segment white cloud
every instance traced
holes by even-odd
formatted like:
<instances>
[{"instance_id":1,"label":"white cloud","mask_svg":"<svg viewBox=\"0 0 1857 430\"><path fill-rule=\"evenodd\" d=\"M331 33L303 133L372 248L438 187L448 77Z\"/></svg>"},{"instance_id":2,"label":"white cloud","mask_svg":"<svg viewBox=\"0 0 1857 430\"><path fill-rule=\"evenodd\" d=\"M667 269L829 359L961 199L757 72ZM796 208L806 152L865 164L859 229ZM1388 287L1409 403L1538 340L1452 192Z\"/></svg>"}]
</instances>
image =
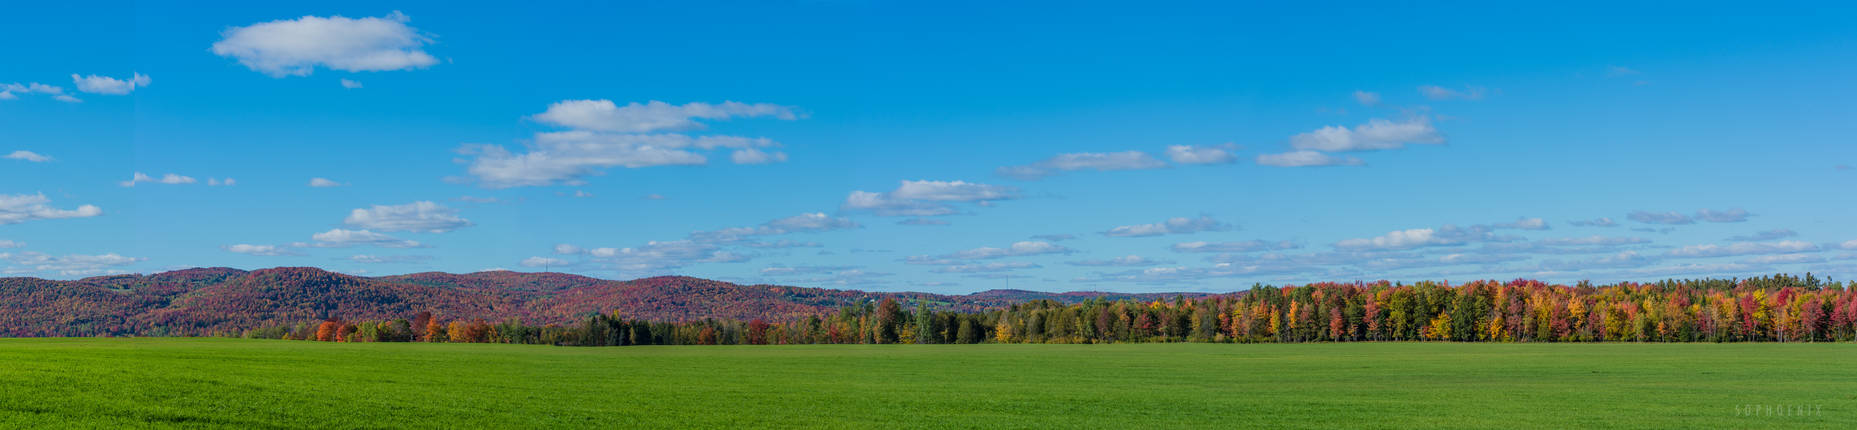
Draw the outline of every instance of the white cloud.
<instances>
[{"instance_id":1,"label":"white cloud","mask_svg":"<svg viewBox=\"0 0 1857 430\"><path fill-rule=\"evenodd\" d=\"M264 256L292 256L301 254L287 247L272 245L233 244L222 247L227 251L242 254Z\"/></svg>"},{"instance_id":2,"label":"white cloud","mask_svg":"<svg viewBox=\"0 0 1857 430\"><path fill-rule=\"evenodd\" d=\"M1008 257L1058 254L1068 254L1076 251L1065 247L1041 241L1020 241L1012 244L1005 248L985 247L976 248L939 256L916 256L908 257L905 261L912 264L933 264L944 265L955 264L960 260L994 259Z\"/></svg>"},{"instance_id":3,"label":"white cloud","mask_svg":"<svg viewBox=\"0 0 1857 430\"><path fill-rule=\"evenodd\" d=\"M1248 241L1222 242L1208 242L1200 241L1179 243L1171 246L1172 251L1187 253L1240 253L1273 250L1284 250L1300 248L1300 245L1286 241L1270 242L1259 240L1252 240Z\"/></svg>"},{"instance_id":4,"label":"white cloud","mask_svg":"<svg viewBox=\"0 0 1857 430\"><path fill-rule=\"evenodd\" d=\"M356 89L363 88L363 84L361 82L348 79L340 79L339 82L342 87L348 89Z\"/></svg>"},{"instance_id":5,"label":"white cloud","mask_svg":"<svg viewBox=\"0 0 1857 430\"><path fill-rule=\"evenodd\" d=\"M51 157L24 150L16 150L2 158L39 163L51 161Z\"/></svg>"},{"instance_id":6,"label":"white cloud","mask_svg":"<svg viewBox=\"0 0 1857 430\"><path fill-rule=\"evenodd\" d=\"M931 216L952 214L959 211L948 203L959 202L987 205L994 201L1016 199L1019 191L1011 187L957 181L905 180L894 190L884 193L853 191L841 206L843 210L868 211L881 216Z\"/></svg>"},{"instance_id":7,"label":"white cloud","mask_svg":"<svg viewBox=\"0 0 1857 430\"><path fill-rule=\"evenodd\" d=\"M26 244L22 242L10 240L0 240L0 249L19 248L24 247Z\"/></svg>"},{"instance_id":8,"label":"white cloud","mask_svg":"<svg viewBox=\"0 0 1857 430\"><path fill-rule=\"evenodd\" d=\"M75 74L71 75L77 89L86 93L116 95L125 95L140 87L146 87L151 82L149 76L134 72L129 79L117 79L105 76L96 75L82 76Z\"/></svg>"},{"instance_id":9,"label":"white cloud","mask_svg":"<svg viewBox=\"0 0 1857 430\"><path fill-rule=\"evenodd\" d=\"M82 102L80 100L65 94L62 87L33 82L28 84L20 84L16 83L0 84L0 100L13 100L19 97L13 93L32 94L42 94L51 96L56 100L73 103Z\"/></svg>"},{"instance_id":10,"label":"white cloud","mask_svg":"<svg viewBox=\"0 0 1857 430\"><path fill-rule=\"evenodd\" d=\"M687 240L677 241L653 241L639 247L623 248L596 248L587 250L587 254L592 261L602 263L612 269L629 274L663 274L671 270L698 263L735 263L749 261L749 256L722 250L718 245Z\"/></svg>"},{"instance_id":11,"label":"white cloud","mask_svg":"<svg viewBox=\"0 0 1857 430\"><path fill-rule=\"evenodd\" d=\"M577 255L586 251L577 245L565 244L556 244L554 248L554 253L558 255Z\"/></svg>"},{"instance_id":12,"label":"white cloud","mask_svg":"<svg viewBox=\"0 0 1857 430\"><path fill-rule=\"evenodd\" d=\"M1226 145L1208 146L1171 145L1167 147L1166 154L1173 162L1181 164L1227 164L1235 162L1237 158L1234 152L1237 148L1235 144L1225 144Z\"/></svg>"},{"instance_id":13,"label":"white cloud","mask_svg":"<svg viewBox=\"0 0 1857 430\"><path fill-rule=\"evenodd\" d=\"M385 231L412 231L438 233L446 232L474 225L469 221L456 215L457 210L439 205L430 201L420 201L401 205L375 205L368 209L354 209L344 221L347 226Z\"/></svg>"},{"instance_id":14,"label":"white cloud","mask_svg":"<svg viewBox=\"0 0 1857 430\"><path fill-rule=\"evenodd\" d=\"M127 257L112 253L97 255L76 255L54 256L36 252L0 253L0 260L13 264L5 272L10 274L29 273L44 273L62 276L88 276L125 273L120 267L146 260L139 257Z\"/></svg>"},{"instance_id":15,"label":"white cloud","mask_svg":"<svg viewBox=\"0 0 1857 430\"><path fill-rule=\"evenodd\" d=\"M1703 221L1718 223L1733 223L1744 222L1752 215L1744 209L1736 208L1720 211L1705 209L1699 210L1697 214L1697 218Z\"/></svg>"},{"instance_id":16,"label":"white cloud","mask_svg":"<svg viewBox=\"0 0 1857 430\"><path fill-rule=\"evenodd\" d=\"M1177 217L1158 223L1122 226L1116 227L1101 233L1106 236L1115 237L1144 237L1168 234L1189 234L1201 232L1228 231L1233 227L1204 215L1197 218Z\"/></svg>"},{"instance_id":17,"label":"white cloud","mask_svg":"<svg viewBox=\"0 0 1857 430\"><path fill-rule=\"evenodd\" d=\"M389 264L412 263L427 261L432 259L432 256L418 255L380 256L364 254L354 255L347 259L353 262L368 264Z\"/></svg>"},{"instance_id":18,"label":"white cloud","mask_svg":"<svg viewBox=\"0 0 1857 430\"><path fill-rule=\"evenodd\" d=\"M1331 126L1293 136L1289 140L1293 148L1304 151L1339 152L1400 149L1407 144L1443 144L1445 140L1432 125L1427 116L1416 116L1399 122L1382 119L1373 119L1352 129L1338 126Z\"/></svg>"},{"instance_id":19,"label":"white cloud","mask_svg":"<svg viewBox=\"0 0 1857 430\"><path fill-rule=\"evenodd\" d=\"M1028 165L1002 167L996 170L998 175L1021 180L1035 180L1061 172L1081 170L1109 171L1155 169L1167 167L1165 163L1144 152L1136 151L1110 153L1072 153L1060 154L1049 159Z\"/></svg>"},{"instance_id":20,"label":"white cloud","mask_svg":"<svg viewBox=\"0 0 1857 430\"><path fill-rule=\"evenodd\" d=\"M1743 236L1739 235L1728 238L1729 241L1740 242L1754 242L1771 241L1795 237L1799 234L1789 229L1775 229L1758 232L1752 235L1747 235Z\"/></svg>"},{"instance_id":21,"label":"white cloud","mask_svg":"<svg viewBox=\"0 0 1857 430\"><path fill-rule=\"evenodd\" d=\"M1825 262L1825 258L1819 256L1806 254L1787 254L1783 255L1771 255L1755 257L1740 261L1742 263L1756 265L1789 264L1816 263Z\"/></svg>"},{"instance_id":22,"label":"white cloud","mask_svg":"<svg viewBox=\"0 0 1857 430\"><path fill-rule=\"evenodd\" d=\"M1261 165L1284 167L1349 166L1356 166L1365 164L1359 158L1348 156L1336 156L1314 151L1292 151L1278 154L1261 154L1256 157L1256 162Z\"/></svg>"},{"instance_id":23,"label":"white cloud","mask_svg":"<svg viewBox=\"0 0 1857 430\"><path fill-rule=\"evenodd\" d=\"M1066 263L1077 266L1096 267L1134 267L1155 265L1161 263L1154 260L1145 258L1137 255L1126 256L1100 260L1091 260L1071 261Z\"/></svg>"},{"instance_id":24,"label":"white cloud","mask_svg":"<svg viewBox=\"0 0 1857 430\"><path fill-rule=\"evenodd\" d=\"M166 174L158 178L139 172L134 172L130 180L118 182L119 185L125 187L133 187L140 183L156 183L172 185L189 184L193 184L198 182L196 178L170 173Z\"/></svg>"},{"instance_id":25,"label":"white cloud","mask_svg":"<svg viewBox=\"0 0 1857 430\"><path fill-rule=\"evenodd\" d=\"M1379 237L1359 239L1347 239L1339 242L1334 245L1337 249L1358 250L1394 250L1409 249L1421 247L1458 245L1465 243L1460 239L1448 238L1438 234L1436 230L1427 228L1393 231Z\"/></svg>"},{"instance_id":26,"label":"white cloud","mask_svg":"<svg viewBox=\"0 0 1857 430\"><path fill-rule=\"evenodd\" d=\"M1857 240L1851 240L1842 243L1838 247L1845 250L1857 250Z\"/></svg>"},{"instance_id":27,"label":"white cloud","mask_svg":"<svg viewBox=\"0 0 1857 430\"><path fill-rule=\"evenodd\" d=\"M426 67L437 63L438 59L422 50L432 39L407 24L409 17L396 11L387 16L353 19L340 16L323 17L307 16L292 20L278 20L227 29L221 33L222 39L212 45L211 50L216 55L233 58L246 67L273 77L308 76L318 67L353 72L402 70Z\"/></svg>"},{"instance_id":28,"label":"white cloud","mask_svg":"<svg viewBox=\"0 0 1857 430\"><path fill-rule=\"evenodd\" d=\"M1542 218L1521 218L1514 222L1497 224L1490 225L1491 228L1506 229L1536 230L1547 230L1549 227Z\"/></svg>"},{"instance_id":29,"label":"white cloud","mask_svg":"<svg viewBox=\"0 0 1857 430\"><path fill-rule=\"evenodd\" d=\"M1635 211L1629 214L1627 218L1633 221L1650 224L1677 225L1693 224L1695 221L1690 216L1673 211L1669 212L1663 212Z\"/></svg>"},{"instance_id":30,"label":"white cloud","mask_svg":"<svg viewBox=\"0 0 1857 430\"><path fill-rule=\"evenodd\" d=\"M788 157L784 152L765 152L755 148L745 148L736 150L731 155L731 161L736 164L747 164L745 165L760 164L779 163L787 161Z\"/></svg>"},{"instance_id":31,"label":"white cloud","mask_svg":"<svg viewBox=\"0 0 1857 430\"><path fill-rule=\"evenodd\" d=\"M71 218L94 217L102 214L101 208L93 205L82 205L74 209L57 209L49 206L50 199L42 194L20 194L14 195L0 194L0 225L15 224L28 221Z\"/></svg>"},{"instance_id":32,"label":"white cloud","mask_svg":"<svg viewBox=\"0 0 1857 430\"><path fill-rule=\"evenodd\" d=\"M1578 220L1569 222L1570 225L1581 227L1615 227L1619 225L1617 222L1610 218L1606 217L1603 217L1590 220Z\"/></svg>"},{"instance_id":33,"label":"white cloud","mask_svg":"<svg viewBox=\"0 0 1857 430\"><path fill-rule=\"evenodd\" d=\"M337 187L345 185L345 184L329 179L318 177L309 179L308 186L313 187Z\"/></svg>"},{"instance_id":34,"label":"white cloud","mask_svg":"<svg viewBox=\"0 0 1857 430\"><path fill-rule=\"evenodd\" d=\"M696 151L723 148L741 149L778 146L776 142L763 138L749 138L730 136L691 136L679 134L611 134L577 130L536 134L531 152L518 154L496 145L467 145L459 149L461 153L477 156L470 163L467 171L489 188L550 185L555 183L580 184L583 177L600 173L600 169L614 167L637 168L664 166L707 164L708 158Z\"/></svg>"},{"instance_id":35,"label":"white cloud","mask_svg":"<svg viewBox=\"0 0 1857 430\"><path fill-rule=\"evenodd\" d=\"M739 227L710 231L695 232L690 235L691 240L710 243L725 243L739 241L754 236L762 236L795 233L809 233L861 228L859 224L847 218L830 216L823 213L806 213L798 215L775 219L753 227Z\"/></svg>"},{"instance_id":36,"label":"white cloud","mask_svg":"<svg viewBox=\"0 0 1857 430\"><path fill-rule=\"evenodd\" d=\"M1668 251L1667 256L1681 258L1706 258L1732 256L1784 254L1808 252L1817 252L1821 250L1819 246L1810 242L1798 241L1779 241L1775 242L1743 242L1726 245L1707 244L1686 246Z\"/></svg>"},{"instance_id":37,"label":"white cloud","mask_svg":"<svg viewBox=\"0 0 1857 430\"><path fill-rule=\"evenodd\" d=\"M567 266L572 263L562 259L535 256L524 259L518 264L525 267L553 267Z\"/></svg>"},{"instance_id":38,"label":"white cloud","mask_svg":"<svg viewBox=\"0 0 1857 430\"><path fill-rule=\"evenodd\" d=\"M1380 103L1381 99L1379 93L1356 90L1353 94L1354 99L1363 106L1374 106Z\"/></svg>"},{"instance_id":39,"label":"white cloud","mask_svg":"<svg viewBox=\"0 0 1857 430\"><path fill-rule=\"evenodd\" d=\"M1642 223L1670 225L1686 225L1701 221L1717 223L1733 223L1744 222L1753 215L1744 209L1735 208L1720 211L1708 209L1701 209L1693 216L1672 211L1664 212L1634 211L1628 215L1628 219Z\"/></svg>"},{"instance_id":40,"label":"white cloud","mask_svg":"<svg viewBox=\"0 0 1857 430\"><path fill-rule=\"evenodd\" d=\"M1004 272L1022 269L1039 268L1042 266L1036 264L1023 262L989 262L991 263L949 265L930 270L933 272L940 273L987 273Z\"/></svg>"},{"instance_id":41,"label":"white cloud","mask_svg":"<svg viewBox=\"0 0 1857 430\"><path fill-rule=\"evenodd\" d=\"M217 178L209 178L208 185L216 187L219 186L233 186L237 184L236 180L232 178L219 179Z\"/></svg>"},{"instance_id":42,"label":"white cloud","mask_svg":"<svg viewBox=\"0 0 1857 430\"><path fill-rule=\"evenodd\" d=\"M1483 98L1486 92L1485 88L1474 86L1468 86L1461 90L1455 90L1433 85L1426 85L1418 87L1418 91L1427 98L1433 100L1447 100L1451 99L1474 100L1479 100Z\"/></svg>"},{"instance_id":43,"label":"white cloud","mask_svg":"<svg viewBox=\"0 0 1857 430\"><path fill-rule=\"evenodd\" d=\"M608 132L633 133L702 129L704 125L696 120L724 120L735 117L771 117L784 120L795 120L801 116L791 107L762 103L751 104L729 101L718 104L694 102L678 106L654 100L643 104L635 102L619 107L611 100L567 100L551 104L545 112L533 116L537 121L575 129Z\"/></svg>"},{"instance_id":44,"label":"white cloud","mask_svg":"<svg viewBox=\"0 0 1857 430\"><path fill-rule=\"evenodd\" d=\"M366 230L350 230L338 228L312 235L314 243L301 245L309 247L331 248L358 246L377 246L385 248L417 248L425 246L417 241L400 239L387 235Z\"/></svg>"}]
</instances>

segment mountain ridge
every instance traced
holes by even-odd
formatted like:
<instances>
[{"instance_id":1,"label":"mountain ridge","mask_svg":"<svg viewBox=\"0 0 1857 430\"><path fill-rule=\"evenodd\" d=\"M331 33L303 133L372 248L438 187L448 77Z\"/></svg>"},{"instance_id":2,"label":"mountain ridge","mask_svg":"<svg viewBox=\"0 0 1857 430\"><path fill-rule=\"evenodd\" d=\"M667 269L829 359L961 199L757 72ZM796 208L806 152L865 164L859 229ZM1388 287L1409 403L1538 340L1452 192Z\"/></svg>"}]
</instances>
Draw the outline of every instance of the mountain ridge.
<instances>
[{"instance_id":1,"label":"mountain ridge","mask_svg":"<svg viewBox=\"0 0 1857 430\"><path fill-rule=\"evenodd\" d=\"M533 324L570 324L596 313L659 321L688 321L708 318L785 320L823 314L840 307L893 299L910 306L920 303L943 309L970 311L1035 300L1072 303L1095 298L1153 300L1216 295L1209 293L1175 293L1043 292L1023 290L990 290L958 295L913 292L877 292L763 284L748 285L686 276L662 276L619 281L555 272L486 271L461 274L434 272L372 277L345 274L312 267L278 267L252 270L212 267L184 269L150 274L108 275L65 281L26 277L0 278L0 319L0 336L225 335L256 328L325 319L375 319L408 318L425 311L445 319L521 320Z\"/></svg>"}]
</instances>

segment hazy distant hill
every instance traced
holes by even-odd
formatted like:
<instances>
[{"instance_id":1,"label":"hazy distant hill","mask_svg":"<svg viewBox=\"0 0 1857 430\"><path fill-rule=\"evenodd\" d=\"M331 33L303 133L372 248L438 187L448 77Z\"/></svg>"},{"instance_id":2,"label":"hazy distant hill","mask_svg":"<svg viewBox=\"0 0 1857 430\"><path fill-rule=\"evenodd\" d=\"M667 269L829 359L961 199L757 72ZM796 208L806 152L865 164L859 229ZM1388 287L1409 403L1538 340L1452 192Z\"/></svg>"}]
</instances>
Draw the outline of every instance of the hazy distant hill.
<instances>
[{"instance_id":1,"label":"hazy distant hill","mask_svg":"<svg viewBox=\"0 0 1857 430\"><path fill-rule=\"evenodd\" d=\"M1019 290L992 290L966 295L869 292L769 285L742 285L698 278L665 276L627 281L614 281L560 273L523 273L503 271L455 274L433 272L381 277L359 277L311 268L295 267L246 271L224 268L199 268L153 274L95 277L72 281L56 281L33 278L0 278L0 336L193 335L235 333L249 328L327 318L358 319L389 319L430 312L445 319L518 319L531 323L571 323L594 313L617 312L629 318L675 321L715 318L779 320L823 313L838 307L894 298L911 305L921 302L948 309L973 310L1041 299L1074 302L1100 297L1146 300L1204 296L1200 293L1123 294L1090 292L1050 293Z\"/></svg>"}]
</instances>

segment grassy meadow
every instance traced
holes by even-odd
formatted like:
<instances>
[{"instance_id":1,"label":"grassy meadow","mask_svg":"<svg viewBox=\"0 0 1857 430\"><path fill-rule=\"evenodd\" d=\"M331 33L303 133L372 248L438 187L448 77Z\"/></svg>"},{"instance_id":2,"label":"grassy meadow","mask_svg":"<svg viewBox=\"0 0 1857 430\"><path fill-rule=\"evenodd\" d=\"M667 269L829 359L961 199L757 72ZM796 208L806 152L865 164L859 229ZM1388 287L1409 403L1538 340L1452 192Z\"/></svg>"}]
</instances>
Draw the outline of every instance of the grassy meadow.
<instances>
[{"instance_id":1,"label":"grassy meadow","mask_svg":"<svg viewBox=\"0 0 1857 430\"><path fill-rule=\"evenodd\" d=\"M330 343L237 339L0 339L0 428L40 427L407 428L733 428L752 427L917 428L1592 428L1857 428L1857 344L1510 344L1401 343L1269 344L667 346L586 348L488 344Z\"/></svg>"}]
</instances>

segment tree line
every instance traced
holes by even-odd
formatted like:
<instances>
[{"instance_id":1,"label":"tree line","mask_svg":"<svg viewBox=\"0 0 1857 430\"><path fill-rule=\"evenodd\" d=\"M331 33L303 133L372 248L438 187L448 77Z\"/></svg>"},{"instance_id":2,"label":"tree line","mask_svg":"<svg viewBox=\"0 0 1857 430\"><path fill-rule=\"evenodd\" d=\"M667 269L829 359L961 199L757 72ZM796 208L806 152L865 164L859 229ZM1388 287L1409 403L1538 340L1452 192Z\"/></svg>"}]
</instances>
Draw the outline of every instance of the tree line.
<instances>
[{"instance_id":1,"label":"tree line","mask_svg":"<svg viewBox=\"0 0 1857 430\"><path fill-rule=\"evenodd\" d=\"M1532 280L1399 284L1386 282L1324 283L1280 287L1259 285L1231 295L1147 301L1094 299L1072 304L1042 299L981 311L942 310L927 301L913 303L913 310L893 298L844 307L833 312L783 321L712 319L676 322L633 319L616 314L597 314L571 325L526 325L519 321L448 320L423 312L408 319L351 322L334 319L246 331L246 337L349 342L453 342L542 344L572 346L680 345L1214 342L1224 343L1398 341L1517 342L1801 342L1857 340L1857 283L1842 284L1810 275L1781 275L1735 280L1668 280L1652 283L1554 285Z\"/></svg>"}]
</instances>

